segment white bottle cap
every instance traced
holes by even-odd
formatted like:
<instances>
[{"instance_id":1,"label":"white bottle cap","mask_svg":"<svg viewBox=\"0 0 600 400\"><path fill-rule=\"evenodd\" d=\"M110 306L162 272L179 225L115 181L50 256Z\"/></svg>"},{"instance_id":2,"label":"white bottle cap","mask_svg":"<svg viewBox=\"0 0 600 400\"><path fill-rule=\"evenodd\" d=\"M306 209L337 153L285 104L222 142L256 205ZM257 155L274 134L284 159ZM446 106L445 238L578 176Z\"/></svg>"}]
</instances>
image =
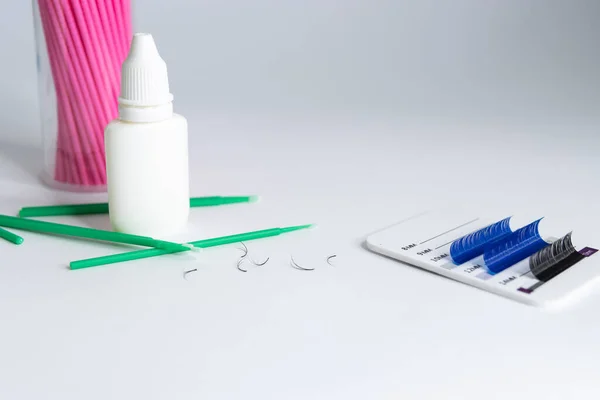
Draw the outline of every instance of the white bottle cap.
<instances>
[{"instance_id":1,"label":"white bottle cap","mask_svg":"<svg viewBox=\"0 0 600 400\"><path fill-rule=\"evenodd\" d=\"M121 95L119 99L119 119L134 122L154 122L170 118L173 112L172 103L173 97L169 90L168 76L166 64L159 54L151 34L145 33L136 33L133 37L129 53L122 66L121 89Z\"/></svg>"}]
</instances>

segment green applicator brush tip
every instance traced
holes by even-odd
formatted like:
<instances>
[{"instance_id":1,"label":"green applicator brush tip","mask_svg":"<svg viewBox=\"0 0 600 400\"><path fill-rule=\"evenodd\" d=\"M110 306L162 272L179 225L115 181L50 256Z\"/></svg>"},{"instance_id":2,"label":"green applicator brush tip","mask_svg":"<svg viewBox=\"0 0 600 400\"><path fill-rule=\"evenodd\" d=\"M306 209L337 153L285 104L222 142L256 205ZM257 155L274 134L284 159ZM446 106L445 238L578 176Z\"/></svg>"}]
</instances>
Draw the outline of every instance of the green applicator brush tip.
<instances>
[{"instance_id":1,"label":"green applicator brush tip","mask_svg":"<svg viewBox=\"0 0 600 400\"><path fill-rule=\"evenodd\" d=\"M193 244L187 243L181 243L182 246L189 249L193 252L201 252L202 250L202 248L194 246Z\"/></svg>"},{"instance_id":2,"label":"green applicator brush tip","mask_svg":"<svg viewBox=\"0 0 600 400\"><path fill-rule=\"evenodd\" d=\"M256 201L256 196L214 196L210 197L198 197L190 199L190 207L198 207L217 206L229 204L242 203L247 203Z\"/></svg>"},{"instance_id":3,"label":"green applicator brush tip","mask_svg":"<svg viewBox=\"0 0 600 400\"><path fill-rule=\"evenodd\" d=\"M256 203L260 201L260 196L254 195L248 197L248 203Z\"/></svg>"},{"instance_id":4,"label":"green applicator brush tip","mask_svg":"<svg viewBox=\"0 0 600 400\"><path fill-rule=\"evenodd\" d=\"M292 232L293 231L305 229L310 229L316 227L316 225L314 224L306 224L308 225L290 226L292 227L281 228L282 233Z\"/></svg>"}]
</instances>

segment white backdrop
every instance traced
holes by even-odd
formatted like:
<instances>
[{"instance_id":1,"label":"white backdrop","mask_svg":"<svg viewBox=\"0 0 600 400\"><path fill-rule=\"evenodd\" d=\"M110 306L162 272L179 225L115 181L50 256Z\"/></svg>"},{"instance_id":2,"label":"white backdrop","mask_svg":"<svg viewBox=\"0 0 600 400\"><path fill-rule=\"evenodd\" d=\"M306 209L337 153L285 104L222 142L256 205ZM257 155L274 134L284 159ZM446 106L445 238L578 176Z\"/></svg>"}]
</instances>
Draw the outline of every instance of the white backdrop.
<instances>
[{"instance_id":1,"label":"white backdrop","mask_svg":"<svg viewBox=\"0 0 600 400\"><path fill-rule=\"evenodd\" d=\"M589 236L591 245L599 246L597 199L600 88L598 47L600 2L547 0L365 1L217 1L135 1L136 30L152 32L168 65L176 110L190 119L191 186L193 195L260 194L264 199L256 205L193 210L189 230L175 239L192 240L276 226L316 222L320 229L248 245L257 257L272 256L270 264L242 275L234 268L239 252L233 246L207 252L203 258L162 258L76 272L65 270L67 261L122 251L105 244L78 242L26 233L23 247L0 243L0 398L15 399L304 399L493 398L598 399L599 326L597 322L598 295L561 314L549 314L505 300L369 253L361 246L365 235L421 209L449 203L484 203L507 210L548 210ZM3 56L0 78L0 213L13 214L23 205L101 201L106 197L52 192L38 184L41 161L34 48L29 1L6 1L0 20ZM303 263L317 263L332 252L338 254L335 269L319 264L314 274L291 270L286 261L291 252ZM59 219L63 222L108 228L106 217ZM200 270L187 282L180 275L192 265Z\"/></svg>"}]
</instances>

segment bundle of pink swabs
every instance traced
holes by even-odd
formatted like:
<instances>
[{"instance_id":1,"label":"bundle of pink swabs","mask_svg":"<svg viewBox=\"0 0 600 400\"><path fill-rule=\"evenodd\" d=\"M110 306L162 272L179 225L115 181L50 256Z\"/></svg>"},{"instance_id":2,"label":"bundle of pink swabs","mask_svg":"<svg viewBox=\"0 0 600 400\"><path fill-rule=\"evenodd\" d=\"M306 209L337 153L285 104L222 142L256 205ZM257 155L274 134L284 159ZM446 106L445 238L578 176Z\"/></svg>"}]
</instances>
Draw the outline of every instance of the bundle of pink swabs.
<instances>
[{"instance_id":1,"label":"bundle of pink swabs","mask_svg":"<svg viewBox=\"0 0 600 400\"><path fill-rule=\"evenodd\" d=\"M130 0L38 0L39 12L57 99L57 126L56 159L53 178L58 182L85 186L101 186L106 184L106 173L104 151L104 129L108 122L116 118L118 114L117 100L120 92L120 73L121 65L127 55L132 35Z\"/></svg>"}]
</instances>

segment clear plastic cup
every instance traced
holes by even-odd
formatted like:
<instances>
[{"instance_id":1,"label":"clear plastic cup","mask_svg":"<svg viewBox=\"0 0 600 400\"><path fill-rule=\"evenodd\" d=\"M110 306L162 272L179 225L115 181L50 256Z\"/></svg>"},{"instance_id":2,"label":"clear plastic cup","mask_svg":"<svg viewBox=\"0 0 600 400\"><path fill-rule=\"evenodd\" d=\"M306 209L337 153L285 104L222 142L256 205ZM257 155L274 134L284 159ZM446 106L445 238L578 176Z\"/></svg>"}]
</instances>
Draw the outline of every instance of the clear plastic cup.
<instances>
[{"instance_id":1,"label":"clear plastic cup","mask_svg":"<svg viewBox=\"0 0 600 400\"><path fill-rule=\"evenodd\" d=\"M79 191L106 191L106 173L104 149L104 127L118 115L117 101L120 90L120 67L127 55L132 34L130 0L33 0L33 10L37 56L37 63L44 164L43 179L50 186L64 190Z\"/></svg>"}]
</instances>

